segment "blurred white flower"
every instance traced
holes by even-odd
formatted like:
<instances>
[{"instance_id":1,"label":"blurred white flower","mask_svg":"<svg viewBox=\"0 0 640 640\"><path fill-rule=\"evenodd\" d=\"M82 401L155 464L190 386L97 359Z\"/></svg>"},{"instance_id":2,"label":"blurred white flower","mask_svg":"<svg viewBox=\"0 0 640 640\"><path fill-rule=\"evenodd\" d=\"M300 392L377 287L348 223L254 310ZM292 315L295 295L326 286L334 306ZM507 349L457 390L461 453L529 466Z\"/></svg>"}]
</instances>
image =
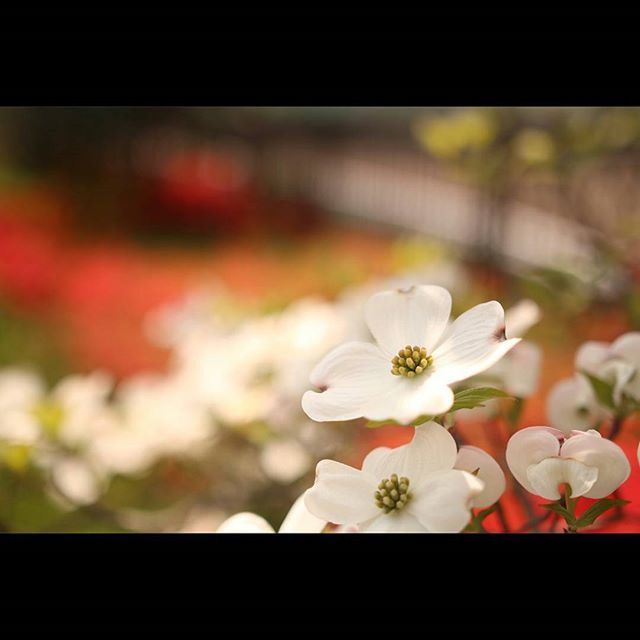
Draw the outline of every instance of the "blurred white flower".
<instances>
[{"instance_id":1,"label":"blurred white flower","mask_svg":"<svg viewBox=\"0 0 640 640\"><path fill-rule=\"evenodd\" d=\"M586 342L581 346L576 355L575 367L577 371L588 373L613 385L613 397L616 404L621 402L623 393L640 402L640 332L630 332L619 337L611 344L593 341Z\"/></svg>"},{"instance_id":2,"label":"blurred white flower","mask_svg":"<svg viewBox=\"0 0 640 640\"><path fill-rule=\"evenodd\" d=\"M94 503L102 493L104 486L97 474L84 460L76 457L62 457L51 464L51 477L55 486L68 500L77 505L85 505Z\"/></svg>"},{"instance_id":3,"label":"blurred white flower","mask_svg":"<svg viewBox=\"0 0 640 640\"><path fill-rule=\"evenodd\" d=\"M550 391L546 399L547 414L550 425L567 434L574 430L587 430L595 427L607 417L609 412L598 403L590 383L580 374L576 374L571 378L562 380L555 384Z\"/></svg>"},{"instance_id":4,"label":"blurred white flower","mask_svg":"<svg viewBox=\"0 0 640 640\"><path fill-rule=\"evenodd\" d=\"M485 484L471 473L454 468L458 453L454 439L447 430L433 421L416 428L414 438L409 444L393 449L383 447L375 449L366 456L361 471L331 460L323 460L317 465L315 485L305 493L305 503L310 512L320 518L339 525L357 525L360 532L459 532L469 523L474 498L482 494Z\"/></svg>"},{"instance_id":5,"label":"blurred white flower","mask_svg":"<svg viewBox=\"0 0 640 640\"><path fill-rule=\"evenodd\" d=\"M306 494L304 492L294 503L279 528L279 533L320 533L326 527L327 522L313 515L306 507L304 499ZM233 515L218 527L216 533L275 533L274 528L262 517L250 512L244 512Z\"/></svg>"},{"instance_id":6,"label":"blurred white flower","mask_svg":"<svg viewBox=\"0 0 640 640\"><path fill-rule=\"evenodd\" d=\"M269 478L278 482L286 484L293 482L305 474L312 464L312 459L303 446L295 440L290 439L286 440L274 440L266 444L260 454L260 465Z\"/></svg>"},{"instance_id":7,"label":"blurred white flower","mask_svg":"<svg viewBox=\"0 0 640 640\"><path fill-rule=\"evenodd\" d=\"M378 344L348 342L331 351L313 370L309 379L321 392L307 391L302 398L303 409L313 419L319 421L337 421L363 417L374 420L394 419L406 425L422 414L437 415L446 412L453 404L453 393L449 385L477 374L491 366L518 343L519 339L506 339L504 333L504 312L499 302L493 301L478 305L464 313L449 325L451 298L450 293L441 287L424 285L404 290L386 291L373 296L364 308L367 323Z\"/></svg>"},{"instance_id":8,"label":"blurred white flower","mask_svg":"<svg viewBox=\"0 0 640 640\"><path fill-rule=\"evenodd\" d=\"M506 487L506 481L504 473L495 459L482 449L469 445L464 445L459 449L454 468L474 473L479 480L484 483L484 488L480 493L472 498L471 505L478 508L489 507L500 499Z\"/></svg>"},{"instance_id":9,"label":"blurred white flower","mask_svg":"<svg viewBox=\"0 0 640 640\"><path fill-rule=\"evenodd\" d=\"M165 455L198 455L215 434L216 428L207 409L195 401L183 387L170 377L143 375L128 379L117 391L108 429L104 430L88 444L88 456L104 473L134 473L144 470L155 460Z\"/></svg>"},{"instance_id":10,"label":"blurred white flower","mask_svg":"<svg viewBox=\"0 0 640 640\"><path fill-rule=\"evenodd\" d=\"M522 337L535 325L540 321L542 314L540 307L532 300L528 299L523 299L505 311L505 322L509 336L514 337Z\"/></svg>"},{"instance_id":11,"label":"blurred white flower","mask_svg":"<svg viewBox=\"0 0 640 640\"><path fill-rule=\"evenodd\" d=\"M630 473L630 465L623 451L617 444L600 436L597 431L574 431L568 436L559 430L548 427L529 427L515 433L509 440L506 451L507 464L517 481L529 492L549 500L557 500L561 498L559 486L566 483L570 485L572 498L583 496L596 499L605 498L626 481Z\"/></svg>"},{"instance_id":12,"label":"blurred white flower","mask_svg":"<svg viewBox=\"0 0 640 640\"><path fill-rule=\"evenodd\" d=\"M106 401L112 387L112 378L103 372L96 372L86 375L71 375L64 378L48 393L43 382L37 375L24 370L9 369L0 372L0 437L26 444L33 444L43 436L59 439L72 447L91 439L99 428L106 405Z\"/></svg>"}]
</instances>

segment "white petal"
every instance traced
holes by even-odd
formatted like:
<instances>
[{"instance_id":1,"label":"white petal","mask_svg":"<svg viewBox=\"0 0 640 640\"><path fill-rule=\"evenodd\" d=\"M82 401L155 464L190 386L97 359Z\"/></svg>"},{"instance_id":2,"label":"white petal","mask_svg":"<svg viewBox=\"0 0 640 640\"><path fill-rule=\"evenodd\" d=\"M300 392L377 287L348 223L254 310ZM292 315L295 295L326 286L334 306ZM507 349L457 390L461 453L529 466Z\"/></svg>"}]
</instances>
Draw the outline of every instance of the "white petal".
<instances>
[{"instance_id":1,"label":"white petal","mask_svg":"<svg viewBox=\"0 0 640 640\"><path fill-rule=\"evenodd\" d=\"M550 424L564 433L569 434L571 430L584 430L592 428L601 422L606 416L606 412L597 402L590 384L585 377L577 373L574 377L562 380L555 385L548 394L546 402L547 414Z\"/></svg>"},{"instance_id":2,"label":"white petal","mask_svg":"<svg viewBox=\"0 0 640 640\"><path fill-rule=\"evenodd\" d=\"M320 392L308 391L303 395L302 406L307 415L317 421L328 421L349 420L363 416L363 407L369 401L399 384L401 376L391 375L391 362L376 346L368 343L350 342L333 349L313 370L310 377L312 384L324 390Z\"/></svg>"},{"instance_id":3,"label":"white petal","mask_svg":"<svg viewBox=\"0 0 640 640\"><path fill-rule=\"evenodd\" d=\"M500 466L495 459L483 450L477 447L469 445L466 445L461 447L458 453L454 469L464 470L472 473L479 469L477 476L484 484L484 488L482 492L473 498L472 505L474 507L482 508L490 506L499 500L505 489L506 485L505 475Z\"/></svg>"},{"instance_id":4,"label":"white petal","mask_svg":"<svg viewBox=\"0 0 640 640\"><path fill-rule=\"evenodd\" d=\"M575 367L578 372L585 371L593 375L598 376L600 372L600 368L602 364L610 355L609 345L604 342L589 341L581 345L576 353L575 360Z\"/></svg>"},{"instance_id":5,"label":"white petal","mask_svg":"<svg viewBox=\"0 0 640 640\"><path fill-rule=\"evenodd\" d=\"M429 353L438 341L447 325L451 310L451 296L447 290L439 286L422 285L382 292L371 297L365 305L365 318L370 330L381 348L390 356L396 355L397 351L407 345L425 347Z\"/></svg>"},{"instance_id":6,"label":"white petal","mask_svg":"<svg viewBox=\"0 0 640 640\"><path fill-rule=\"evenodd\" d=\"M375 503L375 492L380 479L376 480L373 476L338 462L327 460L323 460L318 463L316 470L316 479L313 487L304 494L304 502L308 510L318 518L336 524L356 524L366 521L378 514L380 510Z\"/></svg>"},{"instance_id":7,"label":"white petal","mask_svg":"<svg viewBox=\"0 0 640 640\"><path fill-rule=\"evenodd\" d=\"M529 467L549 457L558 457L560 450L560 440L563 436L563 432L546 427L538 426L523 429L515 433L508 442L506 450L506 459L508 467L515 478L528 492L535 493L527 475L527 471Z\"/></svg>"},{"instance_id":8,"label":"white petal","mask_svg":"<svg viewBox=\"0 0 640 640\"><path fill-rule=\"evenodd\" d=\"M429 422L416 428L414 436L410 443L396 448L383 451L376 449L365 459L363 466L371 476L375 478L377 483L395 473L399 476L405 476L410 479L411 486L417 486L432 473L451 470L456 462L457 454L456 442L447 429L434 422Z\"/></svg>"},{"instance_id":9,"label":"white petal","mask_svg":"<svg viewBox=\"0 0 640 640\"><path fill-rule=\"evenodd\" d=\"M378 466L384 458L386 458L387 454L394 450L388 447L379 447L369 452L362 463L362 471L376 477L378 476L379 470Z\"/></svg>"},{"instance_id":10,"label":"white petal","mask_svg":"<svg viewBox=\"0 0 640 640\"><path fill-rule=\"evenodd\" d=\"M422 525L430 532L460 532L468 523L471 516L470 511L473 499L482 492L484 485L480 480L468 472L459 470L451 470L432 474L419 486L414 489L412 498L407 504L406 510L417 518Z\"/></svg>"},{"instance_id":11,"label":"white petal","mask_svg":"<svg viewBox=\"0 0 640 640\"><path fill-rule=\"evenodd\" d=\"M392 379L387 390L368 401L362 410L362 416L372 420L379 420L392 419L402 424L410 424L418 417L424 415L441 415L450 409L454 400L454 394L449 387L423 373L422 375L412 379L391 375Z\"/></svg>"},{"instance_id":12,"label":"white petal","mask_svg":"<svg viewBox=\"0 0 640 640\"><path fill-rule=\"evenodd\" d=\"M561 484L568 483L571 487L571 497L579 497L586 494L594 485L598 477L598 469L584 464L575 460L556 457L551 457L529 467L527 471L527 478L535 494L549 500L558 500L561 496L559 489Z\"/></svg>"},{"instance_id":13,"label":"white petal","mask_svg":"<svg viewBox=\"0 0 640 640\"><path fill-rule=\"evenodd\" d=\"M387 514L381 513L382 514L369 521L360 525L359 531L363 533L423 533L427 531L414 516L406 511L388 513Z\"/></svg>"},{"instance_id":14,"label":"white petal","mask_svg":"<svg viewBox=\"0 0 640 640\"><path fill-rule=\"evenodd\" d=\"M630 465L622 449L615 443L602 437L596 432L578 432L570 438L562 445L561 454L562 458L571 458L591 467L596 467L598 471L597 481L584 496L596 499L606 497L626 481L630 474Z\"/></svg>"},{"instance_id":15,"label":"white petal","mask_svg":"<svg viewBox=\"0 0 640 640\"><path fill-rule=\"evenodd\" d=\"M305 504L305 493L298 497L285 517L279 529L279 533L320 533L328 523L324 520L320 519L310 513Z\"/></svg>"},{"instance_id":16,"label":"white petal","mask_svg":"<svg viewBox=\"0 0 640 640\"><path fill-rule=\"evenodd\" d=\"M230 517L221 524L216 531L216 533L275 533L273 527L262 517L250 512L241 512Z\"/></svg>"},{"instance_id":17,"label":"white petal","mask_svg":"<svg viewBox=\"0 0 640 640\"><path fill-rule=\"evenodd\" d=\"M519 342L519 338L505 340L504 310L497 301L490 301L476 306L459 316L445 332L433 353L434 377L446 384L466 379L487 369L494 364Z\"/></svg>"},{"instance_id":18,"label":"white petal","mask_svg":"<svg viewBox=\"0 0 640 640\"><path fill-rule=\"evenodd\" d=\"M614 341L611 346L611 353L627 361L632 367L631 379L625 384L625 391L635 399L640 400L640 332L631 332L621 336Z\"/></svg>"},{"instance_id":19,"label":"white petal","mask_svg":"<svg viewBox=\"0 0 640 640\"><path fill-rule=\"evenodd\" d=\"M542 314L539 306L532 300L525 298L512 307L505 311L505 322L507 335L512 338L523 337L526 332L533 326L539 322Z\"/></svg>"},{"instance_id":20,"label":"white petal","mask_svg":"<svg viewBox=\"0 0 640 640\"><path fill-rule=\"evenodd\" d=\"M629 332L617 338L611 345L610 349L611 353L625 359L635 366L640 367L640 332Z\"/></svg>"}]
</instances>

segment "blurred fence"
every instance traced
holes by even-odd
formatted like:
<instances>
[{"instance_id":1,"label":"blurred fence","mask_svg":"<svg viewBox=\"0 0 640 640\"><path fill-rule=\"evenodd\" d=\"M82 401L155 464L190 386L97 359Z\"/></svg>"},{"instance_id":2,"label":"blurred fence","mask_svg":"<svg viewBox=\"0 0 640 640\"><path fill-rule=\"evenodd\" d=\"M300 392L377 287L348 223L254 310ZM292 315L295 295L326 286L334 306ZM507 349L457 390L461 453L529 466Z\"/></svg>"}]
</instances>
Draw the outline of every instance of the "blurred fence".
<instances>
[{"instance_id":1,"label":"blurred fence","mask_svg":"<svg viewBox=\"0 0 640 640\"><path fill-rule=\"evenodd\" d=\"M481 190L444 176L424 153L408 148L393 147L385 143L355 142L317 143L308 139L275 144L264 151L264 165L271 181L281 193L306 199L318 206L343 216L365 219L373 223L426 234L456 244L474 254L497 256L513 267L522 263L538 266L572 266L576 269L592 260L594 252L591 242L592 230L585 225L534 205L520 202L508 202L498 208Z\"/></svg>"}]
</instances>

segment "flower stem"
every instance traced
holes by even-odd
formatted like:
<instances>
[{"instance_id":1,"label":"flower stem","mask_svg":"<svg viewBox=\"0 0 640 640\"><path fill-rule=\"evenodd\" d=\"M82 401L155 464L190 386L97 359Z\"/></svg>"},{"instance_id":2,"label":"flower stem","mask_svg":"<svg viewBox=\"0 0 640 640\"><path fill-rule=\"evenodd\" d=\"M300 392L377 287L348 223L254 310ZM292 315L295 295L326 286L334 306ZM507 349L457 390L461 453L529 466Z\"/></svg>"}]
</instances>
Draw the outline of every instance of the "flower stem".
<instances>
[{"instance_id":1,"label":"flower stem","mask_svg":"<svg viewBox=\"0 0 640 640\"><path fill-rule=\"evenodd\" d=\"M567 486L564 495L565 506L567 510L575 521L575 505L576 501L571 499L570 495L571 491L569 486ZM567 524L567 533L577 533L578 531L577 527L569 522L569 520L566 520Z\"/></svg>"},{"instance_id":2,"label":"flower stem","mask_svg":"<svg viewBox=\"0 0 640 640\"><path fill-rule=\"evenodd\" d=\"M625 415L615 415L613 420L611 429L609 435L609 439L613 441L621 431L625 419Z\"/></svg>"}]
</instances>

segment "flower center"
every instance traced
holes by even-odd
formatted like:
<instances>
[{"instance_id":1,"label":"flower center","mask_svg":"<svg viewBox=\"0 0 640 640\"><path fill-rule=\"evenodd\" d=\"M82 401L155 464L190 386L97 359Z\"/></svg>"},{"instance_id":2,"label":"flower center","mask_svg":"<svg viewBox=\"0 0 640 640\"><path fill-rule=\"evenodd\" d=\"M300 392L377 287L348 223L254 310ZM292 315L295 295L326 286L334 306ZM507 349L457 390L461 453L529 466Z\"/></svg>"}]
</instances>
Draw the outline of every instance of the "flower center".
<instances>
[{"instance_id":1,"label":"flower center","mask_svg":"<svg viewBox=\"0 0 640 640\"><path fill-rule=\"evenodd\" d=\"M403 509L411 498L412 494L409 491L410 480L405 477L398 478L397 474L393 474L388 478L384 479L378 484L378 489L375 493L375 504L387 514L397 510Z\"/></svg>"},{"instance_id":2,"label":"flower center","mask_svg":"<svg viewBox=\"0 0 640 640\"><path fill-rule=\"evenodd\" d=\"M433 357L427 354L427 350L423 347L408 345L399 350L397 355L391 360L392 366L391 373L394 375L400 375L411 378L421 374L432 365Z\"/></svg>"}]
</instances>

